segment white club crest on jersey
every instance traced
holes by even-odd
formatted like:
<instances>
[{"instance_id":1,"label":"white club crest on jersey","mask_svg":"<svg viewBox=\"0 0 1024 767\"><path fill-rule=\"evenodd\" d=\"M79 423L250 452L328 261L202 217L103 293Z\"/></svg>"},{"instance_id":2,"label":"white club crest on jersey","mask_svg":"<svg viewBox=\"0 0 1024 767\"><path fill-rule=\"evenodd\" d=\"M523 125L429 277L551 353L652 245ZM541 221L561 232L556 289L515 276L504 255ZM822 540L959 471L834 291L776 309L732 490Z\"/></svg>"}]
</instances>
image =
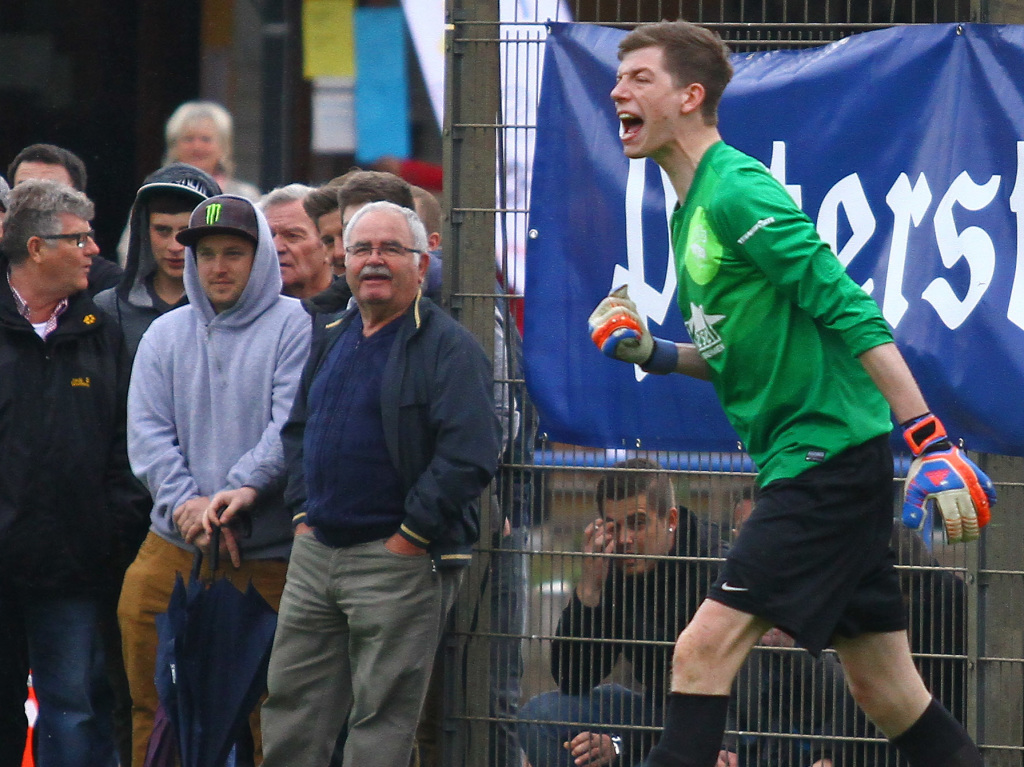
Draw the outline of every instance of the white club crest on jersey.
<instances>
[{"instance_id":1,"label":"white club crest on jersey","mask_svg":"<svg viewBox=\"0 0 1024 767\"><path fill-rule=\"evenodd\" d=\"M686 324L690 335L700 354L706 359L715 356L724 350L724 344L720 335L714 327L715 324L725 319L725 315L712 315L705 313L704 307L690 303L691 315L690 319Z\"/></svg>"}]
</instances>

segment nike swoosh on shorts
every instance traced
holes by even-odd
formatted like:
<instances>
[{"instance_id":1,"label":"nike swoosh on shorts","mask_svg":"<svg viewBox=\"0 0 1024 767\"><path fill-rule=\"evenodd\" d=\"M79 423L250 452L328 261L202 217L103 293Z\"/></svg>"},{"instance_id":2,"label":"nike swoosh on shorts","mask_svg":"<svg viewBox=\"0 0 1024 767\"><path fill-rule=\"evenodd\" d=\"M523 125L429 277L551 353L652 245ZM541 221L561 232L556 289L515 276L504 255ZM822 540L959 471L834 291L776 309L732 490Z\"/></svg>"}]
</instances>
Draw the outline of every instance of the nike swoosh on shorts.
<instances>
[{"instance_id":1,"label":"nike swoosh on shorts","mask_svg":"<svg viewBox=\"0 0 1024 767\"><path fill-rule=\"evenodd\" d=\"M736 592L745 592L750 590L745 587L738 587L730 585L728 582L722 584L721 588L723 591Z\"/></svg>"}]
</instances>

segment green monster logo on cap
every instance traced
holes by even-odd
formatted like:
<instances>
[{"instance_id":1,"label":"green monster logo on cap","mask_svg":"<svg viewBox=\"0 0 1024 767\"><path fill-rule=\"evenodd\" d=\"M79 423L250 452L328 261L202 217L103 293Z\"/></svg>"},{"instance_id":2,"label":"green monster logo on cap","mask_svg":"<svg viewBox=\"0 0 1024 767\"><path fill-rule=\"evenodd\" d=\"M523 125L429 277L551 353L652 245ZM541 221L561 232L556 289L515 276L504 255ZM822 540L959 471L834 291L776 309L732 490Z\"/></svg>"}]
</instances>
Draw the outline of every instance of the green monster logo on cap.
<instances>
[{"instance_id":1,"label":"green monster logo on cap","mask_svg":"<svg viewBox=\"0 0 1024 767\"><path fill-rule=\"evenodd\" d=\"M207 207L205 212L206 216L206 225L210 226L216 224L220 217L222 209L222 204L218 203L213 203Z\"/></svg>"}]
</instances>

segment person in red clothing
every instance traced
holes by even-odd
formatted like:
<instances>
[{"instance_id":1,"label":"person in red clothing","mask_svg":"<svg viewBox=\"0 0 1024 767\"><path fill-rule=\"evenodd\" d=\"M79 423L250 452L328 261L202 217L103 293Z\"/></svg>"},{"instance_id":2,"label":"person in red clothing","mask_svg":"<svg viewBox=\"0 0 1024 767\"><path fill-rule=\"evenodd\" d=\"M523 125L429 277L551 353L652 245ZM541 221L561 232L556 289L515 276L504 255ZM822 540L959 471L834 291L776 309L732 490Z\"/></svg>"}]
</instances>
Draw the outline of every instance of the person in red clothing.
<instances>
[{"instance_id":1,"label":"person in red clothing","mask_svg":"<svg viewBox=\"0 0 1024 767\"><path fill-rule=\"evenodd\" d=\"M377 160L373 166L374 170L392 173L400 177L412 185L422 187L434 193L440 193L443 188L443 171L441 166L437 164L415 159L402 159L386 156Z\"/></svg>"}]
</instances>

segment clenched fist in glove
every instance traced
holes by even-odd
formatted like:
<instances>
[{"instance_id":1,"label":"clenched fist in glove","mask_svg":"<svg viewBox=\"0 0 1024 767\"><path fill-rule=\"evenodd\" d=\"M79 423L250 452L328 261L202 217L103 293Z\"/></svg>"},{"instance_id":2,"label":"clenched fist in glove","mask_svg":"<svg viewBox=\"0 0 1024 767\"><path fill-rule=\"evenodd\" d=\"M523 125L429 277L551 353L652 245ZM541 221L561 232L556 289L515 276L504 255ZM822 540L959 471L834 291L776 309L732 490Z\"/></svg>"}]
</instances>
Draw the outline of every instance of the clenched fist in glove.
<instances>
[{"instance_id":1,"label":"clenched fist in glove","mask_svg":"<svg viewBox=\"0 0 1024 767\"><path fill-rule=\"evenodd\" d=\"M904 436L915 458L911 465L906 481L902 520L905 526L919 531L923 528L931 500L942 515L948 543L972 541L980 537L980 529L990 521L990 507L996 503L996 493L992 481L950 441L942 424L934 415L928 413L903 424Z\"/></svg>"},{"instance_id":2,"label":"clenched fist in glove","mask_svg":"<svg viewBox=\"0 0 1024 767\"><path fill-rule=\"evenodd\" d=\"M588 324L593 342L606 356L638 365L648 373L666 374L676 371L677 351L674 342L653 337L628 294L627 286L623 285L603 299L590 316Z\"/></svg>"}]
</instances>

